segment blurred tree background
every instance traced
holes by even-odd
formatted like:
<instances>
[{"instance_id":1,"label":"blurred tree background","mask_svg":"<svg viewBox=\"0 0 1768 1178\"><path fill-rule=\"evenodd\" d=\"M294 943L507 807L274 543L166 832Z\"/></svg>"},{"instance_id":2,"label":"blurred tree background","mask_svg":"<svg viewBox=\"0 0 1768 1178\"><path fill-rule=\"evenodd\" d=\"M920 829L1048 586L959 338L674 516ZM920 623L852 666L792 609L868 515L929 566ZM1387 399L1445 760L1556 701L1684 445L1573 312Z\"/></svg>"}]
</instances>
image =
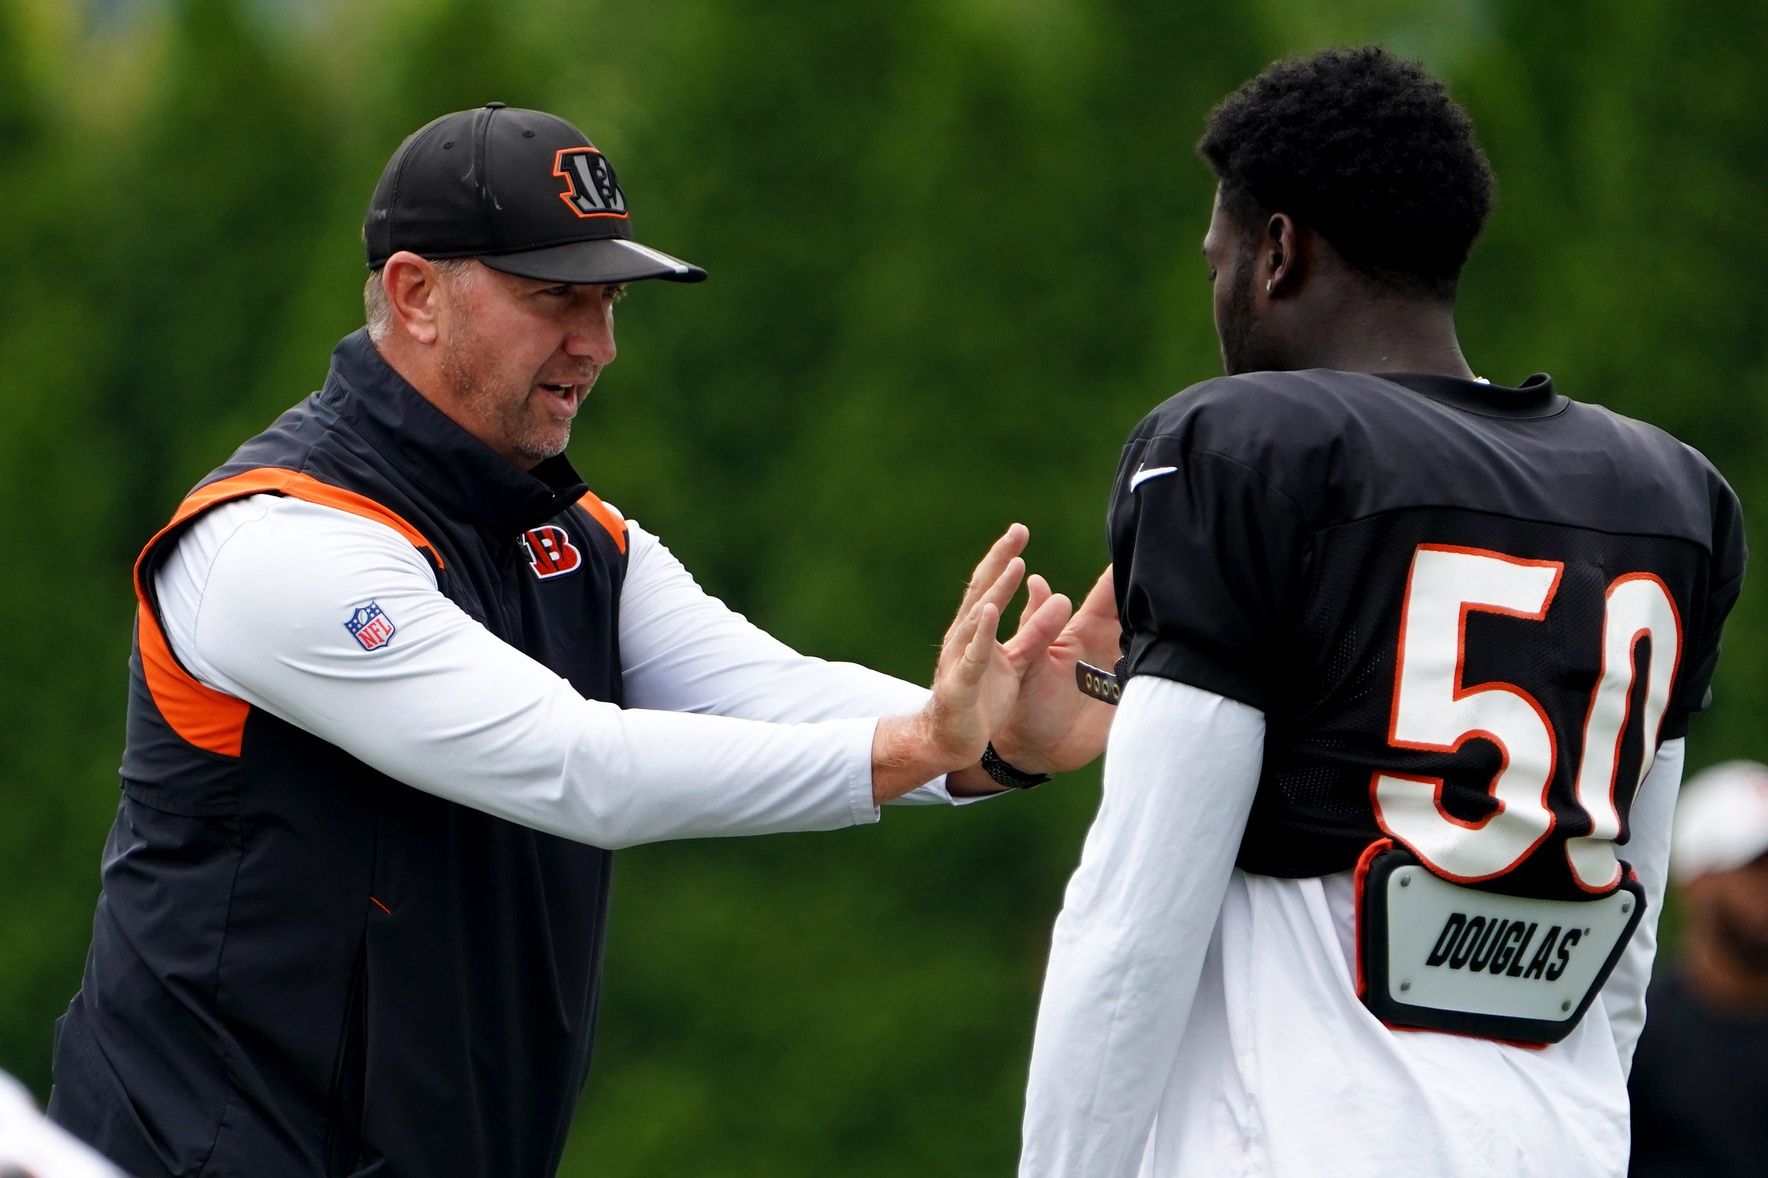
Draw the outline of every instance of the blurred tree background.
<instances>
[{"instance_id":1,"label":"blurred tree background","mask_svg":"<svg viewBox=\"0 0 1768 1178\"><path fill-rule=\"evenodd\" d=\"M323 376L329 347L360 321L360 218L378 170L403 135L436 114L493 100L557 111L582 125L619 168L642 238L709 267L704 288L642 287L622 307L621 361L599 383L571 451L597 491L662 535L712 590L797 647L922 679L970 564L1009 518L1032 526L1034 566L1079 594L1104 562L1103 505L1120 440L1147 407L1218 368L1199 247L1212 187L1191 148L1210 105L1277 55L1372 39L1424 59L1471 109L1500 179L1500 205L1463 281L1462 338L1476 369L1502 381L1550 370L1569 394L1654 420L1711 456L1743 495L1758 553L1768 492L1768 243L1755 230L1768 158L1767 7L1758 0L1413 4L1390 0L1257 0L1222 6L1150 0L446 0L0 0L0 516L13 537L0 573L0 713L11 716L0 751L0 1064L46 1094L51 1025L78 983L120 755L133 555L193 481ZM566 1174L881 1175L1008 1173L1048 930L1098 796L1092 771L1031 794L954 812L892 811L880 828L831 835L647 847L620 855L603 1033ZM1734 617L1713 713L1696 723L1693 762L1763 755L1765 595L1752 584Z\"/></svg>"}]
</instances>

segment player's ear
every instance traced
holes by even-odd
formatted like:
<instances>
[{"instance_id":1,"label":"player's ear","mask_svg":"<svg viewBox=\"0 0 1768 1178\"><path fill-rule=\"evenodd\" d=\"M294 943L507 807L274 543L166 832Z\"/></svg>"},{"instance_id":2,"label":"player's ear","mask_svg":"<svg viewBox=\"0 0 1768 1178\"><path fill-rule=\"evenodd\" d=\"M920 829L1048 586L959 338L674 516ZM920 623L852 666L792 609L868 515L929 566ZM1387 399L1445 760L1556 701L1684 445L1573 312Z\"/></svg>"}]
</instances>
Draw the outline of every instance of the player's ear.
<instances>
[{"instance_id":1,"label":"player's ear","mask_svg":"<svg viewBox=\"0 0 1768 1178\"><path fill-rule=\"evenodd\" d=\"M410 251L398 251L389 258L383 267L380 276L393 322L393 330L403 333L417 344L432 345L438 337L441 294L441 276L431 262Z\"/></svg>"},{"instance_id":2,"label":"player's ear","mask_svg":"<svg viewBox=\"0 0 1768 1178\"><path fill-rule=\"evenodd\" d=\"M1300 275L1296 225L1291 217L1281 212L1270 215L1263 229L1257 255L1262 273L1260 277L1264 293L1270 297L1278 297L1286 293L1285 286L1292 288Z\"/></svg>"}]
</instances>

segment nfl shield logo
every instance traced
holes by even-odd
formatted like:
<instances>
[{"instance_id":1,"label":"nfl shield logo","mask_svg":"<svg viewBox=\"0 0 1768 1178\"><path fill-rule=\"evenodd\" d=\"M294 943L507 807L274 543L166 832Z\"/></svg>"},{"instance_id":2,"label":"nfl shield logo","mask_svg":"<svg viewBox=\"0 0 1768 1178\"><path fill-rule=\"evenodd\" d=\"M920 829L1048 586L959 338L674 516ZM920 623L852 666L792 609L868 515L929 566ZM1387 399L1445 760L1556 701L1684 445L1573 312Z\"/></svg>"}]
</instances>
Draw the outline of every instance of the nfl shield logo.
<instances>
[{"instance_id":1,"label":"nfl shield logo","mask_svg":"<svg viewBox=\"0 0 1768 1178\"><path fill-rule=\"evenodd\" d=\"M373 600L365 604L355 607L351 616L342 624L365 651L373 651L386 646L394 635L396 628L392 620Z\"/></svg>"}]
</instances>

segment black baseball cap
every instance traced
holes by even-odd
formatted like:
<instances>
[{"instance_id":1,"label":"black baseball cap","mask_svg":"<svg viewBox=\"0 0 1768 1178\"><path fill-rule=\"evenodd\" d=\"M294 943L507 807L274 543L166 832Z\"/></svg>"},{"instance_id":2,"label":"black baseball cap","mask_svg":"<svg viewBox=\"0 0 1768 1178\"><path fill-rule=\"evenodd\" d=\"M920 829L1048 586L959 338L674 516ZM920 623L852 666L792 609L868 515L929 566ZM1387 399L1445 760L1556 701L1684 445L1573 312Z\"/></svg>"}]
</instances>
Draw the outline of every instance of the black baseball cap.
<instances>
[{"instance_id":1,"label":"black baseball cap","mask_svg":"<svg viewBox=\"0 0 1768 1178\"><path fill-rule=\"evenodd\" d=\"M492 102L481 108L444 115L409 136L390 159L377 184L363 230L369 268L378 270L395 251L407 250L429 259L476 257L486 266L515 275L559 283L610 283L652 278L694 283L707 277L703 269L632 240L627 201L605 156L572 124L551 114Z\"/></svg>"}]
</instances>

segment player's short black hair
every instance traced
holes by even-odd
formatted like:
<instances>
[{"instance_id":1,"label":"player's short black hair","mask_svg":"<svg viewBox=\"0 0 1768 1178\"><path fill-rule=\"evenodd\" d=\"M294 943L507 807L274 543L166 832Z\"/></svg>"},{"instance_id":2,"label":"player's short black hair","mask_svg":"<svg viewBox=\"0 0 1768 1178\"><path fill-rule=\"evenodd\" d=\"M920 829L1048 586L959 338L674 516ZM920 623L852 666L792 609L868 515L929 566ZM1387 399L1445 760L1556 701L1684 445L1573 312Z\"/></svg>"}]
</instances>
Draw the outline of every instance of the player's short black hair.
<instances>
[{"instance_id":1,"label":"player's short black hair","mask_svg":"<svg viewBox=\"0 0 1768 1178\"><path fill-rule=\"evenodd\" d=\"M1197 150L1218 176L1225 208L1243 227L1254 231L1271 213L1283 212L1322 235L1352 267L1386 286L1443 299L1452 299L1459 273L1492 205L1493 177L1470 120L1442 83L1418 65L1372 45L1279 61L1229 95L1211 112Z\"/></svg>"}]
</instances>

